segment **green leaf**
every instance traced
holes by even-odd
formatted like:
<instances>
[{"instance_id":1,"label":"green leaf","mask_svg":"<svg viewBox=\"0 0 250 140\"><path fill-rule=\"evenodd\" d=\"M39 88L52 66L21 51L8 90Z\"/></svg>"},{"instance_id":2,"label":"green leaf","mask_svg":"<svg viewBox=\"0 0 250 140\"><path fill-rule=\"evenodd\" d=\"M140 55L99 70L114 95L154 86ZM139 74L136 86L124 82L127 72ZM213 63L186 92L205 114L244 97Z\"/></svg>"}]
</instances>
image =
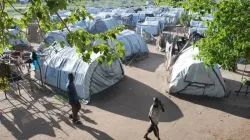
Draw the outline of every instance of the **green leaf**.
<instances>
[{"instance_id":1,"label":"green leaf","mask_svg":"<svg viewBox=\"0 0 250 140\"><path fill-rule=\"evenodd\" d=\"M63 49L65 46L65 42L64 41L60 41L60 45Z\"/></svg>"}]
</instances>

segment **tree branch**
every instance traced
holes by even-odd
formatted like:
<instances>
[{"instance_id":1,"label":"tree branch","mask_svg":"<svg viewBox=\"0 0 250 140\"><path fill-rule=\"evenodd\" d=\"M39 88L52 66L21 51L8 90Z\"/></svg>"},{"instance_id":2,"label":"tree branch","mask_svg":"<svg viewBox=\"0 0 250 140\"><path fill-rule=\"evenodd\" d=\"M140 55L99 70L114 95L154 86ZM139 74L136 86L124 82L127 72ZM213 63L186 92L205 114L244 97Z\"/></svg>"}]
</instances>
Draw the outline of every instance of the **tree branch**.
<instances>
[{"instance_id":1,"label":"tree branch","mask_svg":"<svg viewBox=\"0 0 250 140\"><path fill-rule=\"evenodd\" d=\"M22 15L23 15L25 14L19 11L7 0L7 1L14 10Z\"/></svg>"},{"instance_id":2,"label":"tree branch","mask_svg":"<svg viewBox=\"0 0 250 140\"><path fill-rule=\"evenodd\" d=\"M71 33L71 32L68 27L67 25L63 20L58 13L59 12L55 12L59 19L62 21L66 28L69 32L70 35ZM47 2L49 1L45 0L46 3L49 3Z\"/></svg>"},{"instance_id":3,"label":"tree branch","mask_svg":"<svg viewBox=\"0 0 250 140\"><path fill-rule=\"evenodd\" d=\"M4 14L5 4L5 0L3 0L1 7L2 8L1 11L2 9L1 14L1 19L4 15L3 12ZM5 43L5 37L7 37L3 34L5 34L4 31L4 26L2 29L2 33L3 39L2 37L3 41L4 45L5 45L4 41Z\"/></svg>"},{"instance_id":4,"label":"tree branch","mask_svg":"<svg viewBox=\"0 0 250 140\"><path fill-rule=\"evenodd\" d=\"M71 33L71 32L68 27L67 25L63 20L58 13L59 12L55 12L58 17L62 22L65 26L66 28L69 32L70 35Z\"/></svg>"}]
</instances>

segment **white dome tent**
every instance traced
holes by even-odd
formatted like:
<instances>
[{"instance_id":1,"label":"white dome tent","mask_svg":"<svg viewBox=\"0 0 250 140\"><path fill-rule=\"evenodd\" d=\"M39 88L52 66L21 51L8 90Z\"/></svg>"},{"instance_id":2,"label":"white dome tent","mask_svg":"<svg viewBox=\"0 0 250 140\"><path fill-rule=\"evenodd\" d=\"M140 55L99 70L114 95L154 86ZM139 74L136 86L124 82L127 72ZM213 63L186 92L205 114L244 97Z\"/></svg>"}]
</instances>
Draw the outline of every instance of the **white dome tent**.
<instances>
[{"instance_id":1,"label":"white dome tent","mask_svg":"<svg viewBox=\"0 0 250 140\"><path fill-rule=\"evenodd\" d=\"M114 60L110 66L106 63L99 64L96 60L101 54L91 54L91 62L87 63L77 57L76 48L72 48L67 46L62 49L59 43L54 47L47 48L43 51L42 55L40 62L42 77L44 82L48 84L58 88L64 91L66 91L67 78L69 73L73 73L75 77L74 83L76 87L77 93L80 98L89 102L91 95L96 94L113 85L119 81L123 78L124 72L121 61L118 59ZM38 80L40 77L40 72L37 71L35 76Z\"/></svg>"},{"instance_id":2,"label":"white dome tent","mask_svg":"<svg viewBox=\"0 0 250 140\"><path fill-rule=\"evenodd\" d=\"M133 16L133 22L136 23L139 21L144 20L145 20L146 16L144 13L134 13Z\"/></svg>"},{"instance_id":3,"label":"white dome tent","mask_svg":"<svg viewBox=\"0 0 250 140\"><path fill-rule=\"evenodd\" d=\"M67 45L69 45L67 41L66 42L66 38L67 32L66 31L56 30L55 31L47 32L44 37L44 43L46 43L50 45L51 45L56 41L61 42L59 41L64 41L65 45L69 46ZM38 52L43 51L44 48L47 48L42 44L41 43L38 49Z\"/></svg>"},{"instance_id":4,"label":"white dome tent","mask_svg":"<svg viewBox=\"0 0 250 140\"><path fill-rule=\"evenodd\" d=\"M144 30L148 33L152 34L153 35L159 35L159 34L162 30L161 31L161 26L159 21L146 21L142 23L137 23L136 31L139 35L142 31L143 30Z\"/></svg>"},{"instance_id":5,"label":"white dome tent","mask_svg":"<svg viewBox=\"0 0 250 140\"><path fill-rule=\"evenodd\" d=\"M14 46L17 45L22 45L20 44L24 45L28 45L28 41L27 38L24 38L20 35L18 38L18 34L25 33L20 29L19 25L15 25L14 27L5 31L6 32L7 32L12 35L13 35L13 38L10 38L9 36L9 43Z\"/></svg>"},{"instance_id":6,"label":"white dome tent","mask_svg":"<svg viewBox=\"0 0 250 140\"><path fill-rule=\"evenodd\" d=\"M183 94L198 95L202 96L203 95L205 96L216 97L220 98L225 96L226 92L226 87L219 69L217 65L213 68L209 67L205 67L205 65L203 61L194 59L194 55L198 54L199 51L197 47L193 48L192 46L184 50L175 63L172 68L172 72L171 79L169 87L169 92L172 94L180 93Z\"/></svg>"},{"instance_id":7,"label":"white dome tent","mask_svg":"<svg viewBox=\"0 0 250 140\"><path fill-rule=\"evenodd\" d=\"M192 19L190 22L189 34L193 34L191 33L196 32L200 34L204 35L206 30L207 30L208 26L208 25L203 22L207 20L210 21L212 21L214 19L213 16L208 14L209 15L206 15L202 17L201 16L201 20L196 20Z\"/></svg>"},{"instance_id":8,"label":"white dome tent","mask_svg":"<svg viewBox=\"0 0 250 140\"><path fill-rule=\"evenodd\" d=\"M125 30L120 33L120 34L116 36L116 39L111 46L114 46L115 42L120 41L118 42L123 42L125 45L125 57L129 57L136 54L144 53L148 53L149 51L146 43L144 39L136 33L133 31L129 30Z\"/></svg>"},{"instance_id":9,"label":"white dome tent","mask_svg":"<svg viewBox=\"0 0 250 140\"><path fill-rule=\"evenodd\" d=\"M147 45L144 39L139 35L135 32L130 30L123 30L120 34L116 35L116 39L113 41L111 43L110 39L107 44L111 47L114 48L116 42L123 42L125 47L125 55L123 59L133 56L133 55L147 53L149 52ZM94 44L95 46L102 43L104 42L102 40L98 40L94 42Z\"/></svg>"},{"instance_id":10,"label":"white dome tent","mask_svg":"<svg viewBox=\"0 0 250 140\"><path fill-rule=\"evenodd\" d=\"M110 18L106 19L100 19L95 21L94 24L91 25L88 30L89 30L89 32L93 34L105 32L112 29L113 27L121 25L121 22L118 20L114 18Z\"/></svg>"},{"instance_id":11,"label":"white dome tent","mask_svg":"<svg viewBox=\"0 0 250 140\"><path fill-rule=\"evenodd\" d=\"M167 26L172 25L177 25L179 22L179 13L175 11L174 12L170 12L162 13L161 15L162 17L166 17L166 22Z\"/></svg>"},{"instance_id":12,"label":"white dome tent","mask_svg":"<svg viewBox=\"0 0 250 140\"><path fill-rule=\"evenodd\" d=\"M146 17L145 21L159 21L161 26L160 25L161 31L164 30L165 26L166 28L167 22L166 17Z\"/></svg>"}]
</instances>

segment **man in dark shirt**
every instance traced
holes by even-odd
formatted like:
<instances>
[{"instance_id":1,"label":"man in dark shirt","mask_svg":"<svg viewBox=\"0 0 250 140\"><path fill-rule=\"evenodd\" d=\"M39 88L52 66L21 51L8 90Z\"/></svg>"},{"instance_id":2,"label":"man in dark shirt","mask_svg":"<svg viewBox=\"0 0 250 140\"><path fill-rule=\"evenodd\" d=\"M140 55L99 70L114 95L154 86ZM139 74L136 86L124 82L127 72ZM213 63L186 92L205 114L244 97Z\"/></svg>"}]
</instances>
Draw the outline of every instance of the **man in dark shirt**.
<instances>
[{"instance_id":1,"label":"man in dark shirt","mask_svg":"<svg viewBox=\"0 0 250 140\"><path fill-rule=\"evenodd\" d=\"M71 72L68 76L68 80L69 80L67 84L68 96L68 101L71 106L72 106L72 113L74 113L69 116L72 120L73 118L73 123L77 124L81 124L81 123L78 118L78 113L81 108L81 104L80 104L76 89L74 83L74 77L72 73Z\"/></svg>"}]
</instances>

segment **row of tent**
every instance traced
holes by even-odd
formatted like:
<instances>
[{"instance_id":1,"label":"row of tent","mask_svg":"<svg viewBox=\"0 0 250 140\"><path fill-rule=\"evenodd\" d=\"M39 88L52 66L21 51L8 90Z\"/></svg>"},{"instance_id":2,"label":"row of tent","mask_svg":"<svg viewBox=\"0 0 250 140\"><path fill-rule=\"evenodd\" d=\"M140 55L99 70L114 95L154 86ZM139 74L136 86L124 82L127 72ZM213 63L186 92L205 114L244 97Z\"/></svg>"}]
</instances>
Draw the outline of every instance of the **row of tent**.
<instances>
[{"instance_id":1,"label":"row of tent","mask_svg":"<svg viewBox=\"0 0 250 140\"><path fill-rule=\"evenodd\" d=\"M48 43L52 45L55 41L64 41L67 46L63 47L58 44L52 47L46 48L42 45L40 46L39 51L44 57L40 58L41 76L38 70L34 76L38 79L41 77L45 83L66 91L67 77L68 73L73 73L76 78L75 83L78 96L88 102L90 101L91 96L98 93L103 90L108 88L122 79L124 75L124 70L122 62L120 59L115 60L110 66L106 63L99 64L96 60L102 54L91 54L91 63L87 63L77 57L76 48L71 46L66 40L67 31L61 31L48 32L44 38L44 42ZM88 10L93 12L95 20L91 21L90 20L78 21L77 23L70 27L70 30L82 29L94 34L104 32L122 24L127 25L136 26L136 32L128 30L125 30L116 36L116 40L112 42L108 41L108 46L113 47L116 41L122 41L125 45L125 57L128 57L138 53L149 53L146 42L138 33L147 32L153 35L158 35L166 26L178 24L179 18L184 13L183 9L168 7L162 7L160 8L150 8L137 12L132 9L119 9L103 11L94 11L94 8ZM170 93L179 93L199 95L204 95L216 97L223 97L225 94L225 84L220 73L219 69L216 65L212 70L205 67L202 60L196 60L192 57L199 52L197 48L190 47L184 50L173 66L170 85ZM207 26L200 23L203 21L196 22L194 19L191 23L191 29L196 27L203 28L207 28ZM64 18L70 15L70 11L60 12L59 14ZM206 16L202 20L212 20L212 17ZM96 45L102 42L98 41L93 42ZM57 18L52 16L53 20ZM142 20L144 22L138 22Z\"/></svg>"},{"instance_id":2,"label":"row of tent","mask_svg":"<svg viewBox=\"0 0 250 140\"><path fill-rule=\"evenodd\" d=\"M66 45L63 49L60 44L46 48L42 44L38 50L42 56L46 56L40 59L41 75L44 82L60 89L66 91L67 77L68 73L73 73L76 78L75 82L77 93L80 98L85 100L87 104L90 100L91 96L111 86L116 83L122 79L124 75L124 71L122 61L119 59L114 60L110 66L106 63L99 64L96 60L102 54L91 54L91 62L87 63L77 57L76 48L70 46L66 39L67 31L56 31L50 32L45 35L44 40L47 43L52 44L56 41L64 41ZM149 51L145 42L140 36L133 31L125 30L116 36L116 40L112 42L108 40L108 46L113 47L116 41L124 42L125 46L125 57L128 57L134 54L141 53L148 53ZM40 72L36 71L35 77L40 80ZM98 41L93 42L95 46L102 42Z\"/></svg>"},{"instance_id":3,"label":"row of tent","mask_svg":"<svg viewBox=\"0 0 250 140\"><path fill-rule=\"evenodd\" d=\"M143 30L153 35L159 35L160 32L167 26L173 25L177 25L179 22L180 16L184 14L184 9L181 8L165 7L149 8L141 9L141 11L136 11L131 8L124 8L108 9L111 11L105 10L107 11L101 11L100 9L91 7L86 10L91 13L94 18L93 22L92 20L87 19L83 21L79 21L73 26L79 26L82 28L86 29L88 32L93 33L97 33L104 32L108 30L113 28L114 26L123 25L121 24L128 26L136 27L136 32L140 34L142 29ZM63 11L65 12L60 12L59 15L63 17L70 16L69 11ZM52 19L56 18L55 14L54 16L53 14Z\"/></svg>"},{"instance_id":4,"label":"row of tent","mask_svg":"<svg viewBox=\"0 0 250 140\"><path fill-rule=\"evenodd\" d=\"M125 55L123 59L124 59L133 55L143 53L148 53L149 51L146 43L144 39L139 35L133 31L129 30L125 30L121 32L119 33L121 34L116 35L116 39L113 41L108 40L108 44L110 47L114 47L116 42L123 42L125 46ZM56 41L60 42L63 41L67 45L65 46L70 46L66 39L67 31L55 30L57 31L48 32L44 37L44 42L51 45ZM37 51L42 52L45 48L45 47L42 43ZM93 42L94 45L97 45L103 42L99 40L95 40L97 41Z\"/></svg>"},{"instance_id":5,"label":"row of tent","mask_svg":"<svg viewBox=\"0 0 250 140\"><path fill-rule=\"evenodd\" d=\"M202 19L198 20L200 19L195 19L195 18L190 21L190 22L189 34L193 34L191 33L196 32L200 34L204 34L208 27L208 26L205 22L208 20L209 21L213 20L213 16L208 14L209 15L206 15L200 18Z\"/></svg>"}]
</instances>

